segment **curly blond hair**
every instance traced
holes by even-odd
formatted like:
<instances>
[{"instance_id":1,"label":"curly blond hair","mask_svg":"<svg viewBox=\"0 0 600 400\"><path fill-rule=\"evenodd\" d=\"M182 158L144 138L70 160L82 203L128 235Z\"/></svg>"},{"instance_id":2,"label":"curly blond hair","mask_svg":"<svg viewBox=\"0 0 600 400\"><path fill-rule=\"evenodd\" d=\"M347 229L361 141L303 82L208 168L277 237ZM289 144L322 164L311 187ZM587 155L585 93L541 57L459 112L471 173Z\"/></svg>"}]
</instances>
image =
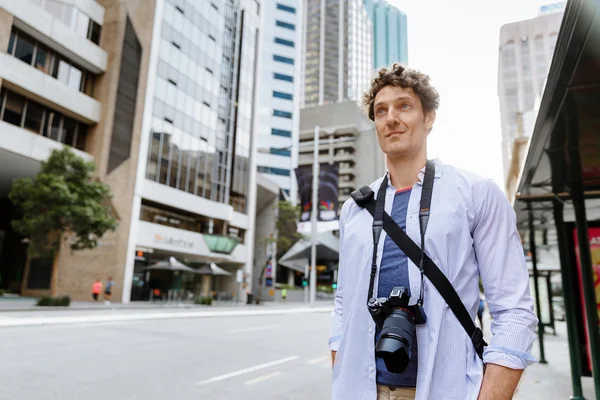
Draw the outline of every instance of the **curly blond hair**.
<instances>
[{"instance_id":1,"label":"curly blond hair","mask_svg":"<svg viewBox=\"0 0 600 400\"><path fill-rule=\"evenodd\" d=\"M385 67L380 69L376 78L372 80L370 89L363 96L363 105L370 120L374 121L374 101L376 96L380 90L387 86L392 86L406 88L411 88L420 99L424 113L427 114L439 108L439 94L435 88L431 85L429 76L417 70L406 68L398 63L394 63L389 69Z\"/></svg>"}]
</instances>

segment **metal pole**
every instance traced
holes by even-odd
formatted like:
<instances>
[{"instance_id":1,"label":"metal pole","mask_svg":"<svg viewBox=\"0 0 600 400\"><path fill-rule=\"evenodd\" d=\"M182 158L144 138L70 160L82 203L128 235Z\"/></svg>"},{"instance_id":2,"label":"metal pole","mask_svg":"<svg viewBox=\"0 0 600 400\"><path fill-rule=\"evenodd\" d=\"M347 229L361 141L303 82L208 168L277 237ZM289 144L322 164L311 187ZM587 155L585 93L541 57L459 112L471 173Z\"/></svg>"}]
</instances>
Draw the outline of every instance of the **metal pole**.
<instances>
[{"instance_id":1,"label":"metal pole","mask_svg":"<svg viewBox=\"0 0 600 400\"><path fill-rule=\"evenodd\" d=\"M309 302L308 287L304 287L304 303L306 304ZM304 277L308 277L309 267L310 260L307 260L307 262L305 266Z\"/></svg>"},{"instance_id":2,"label":"metal pole","mask_svg":"<svg viewBox=\"0 0 600 400\"><path fill-rule=\"evenodd\" d=\"M544 345L544 325L542 321L541 312L539 288L539 284L538 280L539 276L537 266L537 259L534 227L533 218L533 213L531 209L531 203L528 204L529 228L529 240L533 272L536 307L536 312L538 320L538 339L540 351L540 358L539 362L542 364L546 364L547 362L545 358Z\"/></svg>"},{"instance_id":3,"label":"metal pole","mask_svg":"<svg viewBox=\"0 0 600 400\"><path fill-rule=\"evenodd\" d=\"M567 123L570 191L574 211L579 251L581 274L581 284L583 288L584 300L592 367L592 373L595 389L596 399L600 399L600 332L598 328L598 313L593 278L592 263L589 240L588 226L586 213L579 145L579 122L577 114L577 107L573 94L568 94L566 103L567 109Z\"/></svg>"},{"instance_id":4,"label":"metal pole","mask_svg":"<svg viewBox=\"0 0 600 400\"><path fill-rule=\"evenodd\" d=\"M316 250L318 233L317 226L319 178L319 147L320 127L315 125L314 136L313 165L312 196L311 225L311 263L309 279L310 293L310 306L315 307L316 289L316 260L317 254Z\"/></svg>"}]
</instances>

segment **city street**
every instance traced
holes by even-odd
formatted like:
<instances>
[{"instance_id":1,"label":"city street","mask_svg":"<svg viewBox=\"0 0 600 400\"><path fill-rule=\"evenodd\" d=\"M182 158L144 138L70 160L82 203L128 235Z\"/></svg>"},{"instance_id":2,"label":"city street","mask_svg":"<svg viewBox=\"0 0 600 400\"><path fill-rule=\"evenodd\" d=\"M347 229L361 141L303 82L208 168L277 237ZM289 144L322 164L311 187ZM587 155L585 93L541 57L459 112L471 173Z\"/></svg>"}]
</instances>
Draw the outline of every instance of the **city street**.
<instances>
[{"instance_id":1,"label":"city street","mask_svg":"<svg viewBox=\"0 0 600 400\"><path fill-rule=\"evenodd\" d=\"M0 399L34 400L179 399L312 399L317 400L330 398L330 362L327 341L329 333L329 313L314 313L283 315L195 318L46 325L0 328Z\"/></svg>"}]
</instances>

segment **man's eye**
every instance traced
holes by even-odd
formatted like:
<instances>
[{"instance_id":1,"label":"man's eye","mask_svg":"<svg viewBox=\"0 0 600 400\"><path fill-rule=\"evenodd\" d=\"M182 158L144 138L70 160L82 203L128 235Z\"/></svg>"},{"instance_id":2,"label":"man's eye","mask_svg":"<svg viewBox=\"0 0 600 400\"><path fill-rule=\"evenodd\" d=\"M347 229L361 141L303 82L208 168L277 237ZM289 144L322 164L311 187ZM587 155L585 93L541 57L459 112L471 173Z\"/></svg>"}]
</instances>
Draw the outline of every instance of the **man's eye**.
<instances>
[{"instance_id":1,"label":"man's eye","mask_svg":"<svg viewBox=\"0 0 600 400\"><path fill-rule=\"evenodd\" d=\"M386 109L377 109L376 113L377 115L381 115L384 114L385 110Z\"/></svg>"},{"instance_id":2,"label":"man's eye","mask_svg":"<svg viewBox=\"0 0 600 400\"><path fill-rule=\"evenodd\" d=\"M403 109L407 109L411 106L409 104L405 103L401 105L401 108Z\"/></svg>"}]
</instances>

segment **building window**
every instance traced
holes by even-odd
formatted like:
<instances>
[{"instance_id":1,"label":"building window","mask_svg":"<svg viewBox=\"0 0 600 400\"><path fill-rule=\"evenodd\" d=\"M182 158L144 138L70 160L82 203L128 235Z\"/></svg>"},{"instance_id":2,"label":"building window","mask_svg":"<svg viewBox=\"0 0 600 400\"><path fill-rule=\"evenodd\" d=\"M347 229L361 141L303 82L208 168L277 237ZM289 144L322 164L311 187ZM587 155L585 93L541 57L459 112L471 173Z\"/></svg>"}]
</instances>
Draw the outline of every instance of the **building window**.
<instances>
[{"instance_id":1,"label":"building window","mask_svg":"<svg viewBox=\"0 0 600 400\"><path fill-rule=\"evenodd\" d=\"M288 100L293 100L293 95L291 94L277 91L273 91L273 97Z\"/></svg>"},{"instance_id":2,"label":"building window","mask_svg":"<svg viewBox=\"0 0 600 400\"><path fill-rule=\"evenodd\" d=\"M88 126L63 115L34 101L3 88L0 94L0 119L8 123L41 135L83 151L85 151L86 138L87 134Z\"/></svg>"},{"instance_id":3,"label":"building window","mask_svg":"<svg viewBox=\"0 0 600 400\"><path fill-rule=\"evenodd\" d=\"M293 113L284 111L278 110L273 110L273 116L275 116L285 118L292 119L292 114Z\"/></svg>"},{"instance_id":4,"label":"building window","mask_svg":"<svg viewBox=\"0 0 600 400\"><path fill-rule=\"evenodd\" d=\"M292 132L290 131L279 129L272 128L272 130L271 134L273 135L285 137L290 137L292 136Z\"/></svg>"},{"instance_id":5,"label":"building window","mask_svg":"<svg viewBox=\"0 0 600 400\"><path fill-rule=\"evenodd\" d=\"M273 60L279 62L285 63L287 64L294 65L294 59L286 57L275 55L273 55Z\"/></svg>"},{"instance_id":6,"label":"building window","mask_svg":"<svg viewBox=\"0 0 600 400\"><path fill-rule=\"evenodd\" d=\"M89 96L93 96L94 79L94 75L51 50L19 30L13 29L11 36L8 53L22 61L46 74L50 75L68 86Z\"/></svg>"},{"instance_id":7,"label":"building window","mask_svg":"<svg viewBox=\"0 0 600 400\"><path fill-rule=\"evenodd\" d=\"M288 178L291 174L290 170L286 169L270 167L262 166L257 166L257 171L261 173L277 175L282 176L288 176Z\"/></svg>"},{"instance_id":8,"label":"building window","mask_svg":"<svg viewBox=\"0 0 600 400\"><path fill-rule=\"evenodd\" d=\"M274 148L270 148L270 152L271 154L284 156L291 157L291 151L288 149Z\"/></svg>"},{"instance_id":9,"label":"building window","mask_svg":"<svg viewBox=\"0 0 600 400\"><path fill-rule=\"evenodd\" d=\"M273 74L274 79L283 80L283 81L292 82L292 84L294 80L293 76L283 74L275 73Z\"/></svg>"},{"instance_id":10,"label":"building window","mask_svg":"<svg viewBox=\"0 0 600 400\"><path fill-rule=\"evenodd\" d=\"M293 30L295 30L295 25L290 23L285 22L277 20L276 23L277 26L288 29Z\"/></svg>"},{"instance_id":11,"label":"building window","mask_svg":"<svg viewBox=\"0 0 600 400\"><path fill-rule=\"evenodd\" d=\"M291 47L295 47L295 43L292 41L279 38L275 38L274 41L275 43Z\"/></svg>"},{"instance_id":12,"label":"building window","mask_svg":"<svg viewBox=\"0 0 600 400\"><path fill-rule=\"evenodd\" d=\"M295 14L296 13L296 9L293 7L285 5L278 3L277 4L277 9Z\"/></svg>"}]
</instances>

